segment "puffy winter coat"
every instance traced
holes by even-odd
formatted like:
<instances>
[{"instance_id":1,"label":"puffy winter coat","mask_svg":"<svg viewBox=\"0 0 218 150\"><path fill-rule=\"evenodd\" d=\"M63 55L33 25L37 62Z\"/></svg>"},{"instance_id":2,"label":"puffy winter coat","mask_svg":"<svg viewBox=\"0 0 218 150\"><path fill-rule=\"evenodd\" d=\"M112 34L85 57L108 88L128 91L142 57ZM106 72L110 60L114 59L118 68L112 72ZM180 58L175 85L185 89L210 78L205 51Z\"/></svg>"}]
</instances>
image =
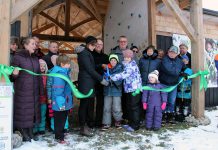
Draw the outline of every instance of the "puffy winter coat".
<instances>
[{"instance_id":1,"label":"puffy winter coat","mask_svg":"<svg viewBox=\"0 0 218 150\"><path fill-rule=\"evenodd\" d=\"M183 64L182 60L177 57L174 59L170 58L168 55L163 58L159 68L159 79L160 83L164 84L168 86L174 85L178 83L179 79L179 74L180 76L181 71L184 67L184 62Z\"/></svg>"},{"instance_id":2,"label":"puffy winter coat","mask_svg":"<svg viewBox=\"0 0 218 150\"><path fill-rule=\"evenodd\" d=\"M68 83L64 80L60 78L56 77L52 77L51 99L52 101L52 109L55 111L61 111L60 108L65 107L65 110L68 110L72 108L73 106L73 102L72 91ZM54 66L50 73L58 73L63 75L69 78L69 74L70 70L66 68L63 68L59 66Z\"/></svg>"},{"instance_id":3,"label":"puffy winter coat","mask_svg":"<svg viewBox=\"0 0 218 150\"><path fill-rule=\"evenodd\" d=\"M147 103L148 105L157 106L161 106L163 102L167 102L167 93L165 92L157 91L143 90L142 101L143 103ZM150 88L161 89L165 87L159 83L155 84L149 84L146 86L152 87Z\"/></svg>"},{"instance_id":4,"label":"puffy winter coat","mask_svg":"<svg viewBox=\"0 0 218 150\"><path fill-rule=\"evenodd\" d=\"M80 46L75 48L75 51L78 55L79 74L78 77L78 88L81 93L86 94L92 89L94 90L93 94L89 97L94 97L95 95L95 84L96 82L100 82L103 80L103 76L102 76L95 71L95 64L94 59L89 49L83 46Z\"/></svg>"},{"instance_id":5,"label":"puffy winter coat","mask_svg":"<svg viewBox=\"0 0 218 150\"><path fill-rule=\"evenodd\" d=\"M34 76L24 71L19 71L19 75L12 75L12 77L14 81L14 91L15 89L14 98L14 127L17 128L28 128L33 127L34 123L40 123L40 111L39 98L40 90L42 93L42 87L39 86L42 85L42 80L40 76ZM33 55L30 55L28 51L26 50L21 50L15 54L12 62L12 66L19 67L32 71L36 73L40 73L40 69L39 62L37 57Z\"/></svg>"},{"instance_id":6,"label":"puffy winter coat","mask_svg":"<svg viewBox=\"0 0 218 150\"><path fill-rule=\"evenodd\" d=\"M131 62L127 63L124 60L123 63L124 67L124 71L122 72L111 76L111 78L113 81L124 80L123 84L124 86L124 92L127 93L134 92L136 89L141 88L142 84L140 72L138 67L135 61L133 59Z\"/></svg>"},{"instance_id":7,"label":"puffy winter coat","mask_svg":"<svg viewBox=\"0 0 218 150\"><path fill-rule=\"evenodd\" d=\"M118 80L120 81L111 81L109 85L108 86L104 86L104 96L122 96L122 80ZM114 75L123 71L123 67L122 65L118 63L114 68L109 69L110 75Z\"/></svg>"},{"instance_id":8,"label":"puffy winter coat","mask_svg":"<svg viewBox=\"0 0 218 150\"><path fill-rule=\"evenodd\" d=\"M177 94L177 97L180 98L191 99L191 91L192 81L193 80L189 79L184 81L178 86L177 92L178 90ZM187 67L184 71L184 73L189 74L187 75L192 75L193 73L192 69L188 68Z\"/></svg>"},{"instance_id":9,"label":"puffy winter coat","mask_svg":"<svg viewBox=\"0 0 218 150\"><path fill-rule=\"evenodd\" d=\"M159 68L159 66L161 62L161 60L157 58L157 53L153 53L153 55L152 56L148 56L147 53L144 53L142 58L139 61L139 67L142 79L142 83L144 87L148 82L148 74L151 72L155 70L158 70Z\"/></svg>"}]
</instances>

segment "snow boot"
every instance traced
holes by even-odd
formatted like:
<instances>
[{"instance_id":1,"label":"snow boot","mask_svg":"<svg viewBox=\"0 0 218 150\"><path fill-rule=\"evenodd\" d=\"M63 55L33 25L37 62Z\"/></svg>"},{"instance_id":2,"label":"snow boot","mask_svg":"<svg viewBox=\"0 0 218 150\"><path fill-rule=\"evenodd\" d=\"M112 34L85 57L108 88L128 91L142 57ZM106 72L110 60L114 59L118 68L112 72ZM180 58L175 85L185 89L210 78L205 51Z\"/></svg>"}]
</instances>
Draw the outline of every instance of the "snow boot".
<instances>
[{"instance_id":1,"label":"snow boot","mask_svg":"<svg viewBox=\"0 0 218 150\"><path fill-rule=\"evenodd\" d=\"M80 134L84 136L90 137L94 136L94 133L90 131L92 130L88 128L90 127L86 126L82 126L80 129Z\"/></svg>"},{"instance_id":2,"label":"snow boot","mask_svg":"<svg viewBox=\"0 0 218 150\"><path fill-rule=\"evenodd\" d=\"M18 130L22 136L23 140L23 142L31 142L31 139L28 134L28 129L26 128L19 128Z\"/></svg>"},{"instance_id":3,"label":"snow boot","mask_svg":"<svg viewBox=\"0 0 218 150\"><path fill-rule=\"evenodd\" d=\"M168 123L172 124L176 124L175 118L175 114L173 113L168 113L167 122Z\"/></svg>"},{"instance_id":4,"label":"snow boot","mask_svg":"<svg viewBox=\"0 0 218 150\"><path fill-rule=\"evenodd\" d=\"M167 116L168 114L167 113L163 113L162 122L163 127L167 122Z\"/></svg>"},{"instance_id":5,"label":"snow boot","mask_svg":"<svg viewBox=\"0 0 218 150\"><path fill-rule=\"evenodd\" d=\"M33 128L28 128L28 131L29 137L35 141L38 141L40 139L38 137L33 134Z\"/></svg>"}]
</instances>

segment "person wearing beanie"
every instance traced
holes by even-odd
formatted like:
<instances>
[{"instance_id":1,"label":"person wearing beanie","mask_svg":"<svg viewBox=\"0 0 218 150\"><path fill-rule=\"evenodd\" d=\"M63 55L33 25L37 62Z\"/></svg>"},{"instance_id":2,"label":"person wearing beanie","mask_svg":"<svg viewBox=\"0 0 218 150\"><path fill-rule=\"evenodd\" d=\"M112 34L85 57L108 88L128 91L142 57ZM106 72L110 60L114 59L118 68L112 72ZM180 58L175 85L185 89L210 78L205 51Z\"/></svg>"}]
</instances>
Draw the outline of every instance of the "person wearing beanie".
<instances>
[{"instance_id":1,"label":"person wearing beanie","mask_svg":"<svg viewBox=\"0 0 218 150\"><path fill-rule=\"evenodd\" d=\"M111 127L112 119L112 114L115 121L115 127L117 128L121 128L122 112L121 104L122 88L122 81L110 81L108 86L104 86L104 104L103 119L102 123L103 125L102 130L107 130ZM117 74L123 71L123 67L122 66L119 62L119 59L117 55L113 54L112 53L109 57L110 64L107 66L111 66L109 67L107 67L106 74L113 75Z\"/></svg>"},{"instance_id":2,"label":"person wearing beanie","mask_svg":"<svg viewBox=\"0 0 218 150\"><path fill-rule=\"evenodd\" d=\"M187 56L189 61L189 63L187 64L190 69L191 67L191 55L188 51L188 46L186 44L182 43L179 45L180 52L179 57L181 59L183 59L183 56Z\"/></svg>"},{"instance_id":3,"label":"person wearing beanie","mask_svg":"<svg viewBox=\"0 0 218 150\"><path fill-rule=\"evenodd\" d=\"M159 68L159 74L160 72L159 81L166 87L167 87L175 85L179 82L179 77L182 76L187 77L185 73L184 75L182 72L184 70L185 66L185 65L182 60L178 57L178 51L179 53L178 47L174 46L171 46L168 51L168 54L163 58ZM164 111L163 121L168 123L175 124L175 104L177 92L177 86L173 91L169 92L168 93L167 106L165 112Z\"/></svg>"},{"instance_id":4,"label":"person wearing beanie","mask_svg":"<svg viewBox=\"0 0 218 150\"><path fill-rule=\"evenodd\" d=\"M110 83L104 79L102 75L101 75L95 70L96 68L94 59L91 53L96 47L97 42L96 38L92 37L93 36L88 36L85 41L86 41L86 45L81 45L75 48L75 52L77 53L78 57L79 72L78 79L78 89L81 93L86 94L93 88L94 92L88 98L84 98L80 99L80 103L78 115L79 115L80 133L81 135L88 136L93 136L94 134L90 128L93 128L95 124L94 117L94 109L95 93L95 85L98 81L99 82L103 85L107 86Z\"/></svg>"},{"instance_id":5,"label":"person wearing beanie","mask_svg":"<svg viewBox=\"0 0 218 150\"><path fill-rule=\"evenodd\" d=\"M125 102L126 106L126 111L132 113L127 113L128 125L123 126L126 131L132 132L139 129L140 121L140 95L133 96L132 93L136 90L141 88L141 84L142 84L140 72L138 67L137 64L133 58L133 53L131 50L127 49L128 50L123 51L124 61L122 62L124 67L124 71L120 73L112 75L110 77L112 81L119 81L123 80L124 91L125 93L126 98Z\"/></svg>"},{"instance_id":6,"label":"person wearing beanie","mask_svg":"<svg viewBox=\"0 0 218 150\"><path fill-rule=\"evenodd\" d=\"M142 101L144 111L145 109L146 111L146 129L148 130L152 130L156 131L160 129L161 128L162 116L162 111L165 110L166 106L167 98L167 93L158 91L150 90L143 90ZM157 70L152 71L154 72L149 73L148 77L149 83L147 86L157 89L162 89L164 86L160 84L158 79L159 73Z\"/></svg>"},{"instance_id":7,"label":"person wearing beanie","mask_svg":"<svg viewBox=\"0 0 218 150\"><path fill-rule=\"evenodd\" d=\"M177 93L177 97L175 107L175 120L180 122L184 121L185 117L187 117L191 112L191 91L192 83L191 79L187 79L187 76L189 76L193 74L193 72L189 65L189 59L187 55L183 55L182 58L184 59L182 59L185 65L184 69L181 74L184 74L178 79L180 80L183 76L185 79L182 83L178 85Z\"/></svg>"},{"instance_id":8,"label":"person wearing beanie","mask_svg":"<svg viewBox=\"0 0 218 150\"><path fill-rule=\"evenodd\" d=\"M44 76L42 76L42 81L41 86L43 87L43 91L41 92L40 93L40 107L41 119L40 123L37 124L36 123L34 128L33 131L36 135L37 134L45 134L46 121L46 117L47 103L47 99L48 101L47 96L46 86L47 80L47 76L42 75ZM39 59L40 69L40 70L42 74L46 74L48 70L47 64L46 63L43 59Z\"/></svg>"},{"instance_id":9,"label":"person wearing beanie","mask_svg":"<svg viewBox=\"0 0 218 150\"><path fill-rule=\"evenodd\" d=\"M104 48L103 41L101 39L97 39L96 47L92 53L93 59L94 57L95 65L95 69L102 77L104 74L104 72L108 63L109 63L108 55L103 52L103 46ZM95 94L96 102L95 100L96 104L95 119L95 127L99 128L102 127L103 110L104 104L104 97L103 92L104 86L99 82L98 81L95 85L96 95Z\"/></svg>"}]
</instances>

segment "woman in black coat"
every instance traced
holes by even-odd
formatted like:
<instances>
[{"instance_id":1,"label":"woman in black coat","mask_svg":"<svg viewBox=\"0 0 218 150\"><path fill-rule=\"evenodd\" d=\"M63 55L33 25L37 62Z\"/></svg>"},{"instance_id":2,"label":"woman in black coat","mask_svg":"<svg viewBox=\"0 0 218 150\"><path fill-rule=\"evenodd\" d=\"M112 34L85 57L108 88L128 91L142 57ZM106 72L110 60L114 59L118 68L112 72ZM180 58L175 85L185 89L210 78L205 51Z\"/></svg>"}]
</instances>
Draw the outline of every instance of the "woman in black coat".
<instances>
[{"instance_id":1,"label":"woman in black coat","mask_svg":"<svg viewBox=\"0 0 218 150\"><path fill-rule=\"evenodd\" d=\"M79 74L78 77L78 88L81 93L86 94L92 89L94 90L95 84L95 82L100 82L104 85L108 85L108 82L99 74L95 71L95 64L94 59L91 53L94 50L97 40L96 38L92 36L88 36L86 39L86 46L80 46L75 49L75 50L78 55ZM90 97L86 98L80 99L79 116L80 128L81 126L80 133L83 135L88 136L92 136L93 134L90 129L89 127L93 127L94 125L94 120L93 116L94 112L94 104L95 92L93 92L93 93Z\"/></svg>"},{"instance_id":2,"label":"woman in black coat","mask_svg":"<svg viewBox=\"0 0 218 150\"><path fill-rule=\"evenodd\" d=\"M33 136L33 128L35 123L39 123L40 121L39 99L40 85L41 81L41 77L37 76L34 76L23 71L18 71L16 68L13 73L12 77L14 80L14 87L15 91L14 98L14 128L20 131L23 136L23 141L31 141L31 139L37 140L37 138ZM35 47L35 42L33 38L27 38L24 42L24 47L26 48L16 53L15 54L12 62L12 66L19 67L26 69L27 69L36 73L40 73L40 68L38 58L34 55L33 55Z\"/></svg>"}]
</instances>

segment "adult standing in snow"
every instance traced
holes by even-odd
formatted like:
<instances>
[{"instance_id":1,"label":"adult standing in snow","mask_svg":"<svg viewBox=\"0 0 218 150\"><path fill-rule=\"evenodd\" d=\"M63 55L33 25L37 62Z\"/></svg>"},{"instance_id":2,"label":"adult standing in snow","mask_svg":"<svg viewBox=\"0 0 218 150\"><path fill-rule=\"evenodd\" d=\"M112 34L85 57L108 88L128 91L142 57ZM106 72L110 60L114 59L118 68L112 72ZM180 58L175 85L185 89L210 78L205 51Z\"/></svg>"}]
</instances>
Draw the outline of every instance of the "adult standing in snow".
<instances>
[{"instance_id":1,"label":"adult standing in snow","mask_svg":"<svg viewBox=\"0 0 218 150\"><path fill-rule=\"evenodd\" d=\"M103 76L104 72L104 70L109 62L108 59L109 58L108 55L104 54L103 51L103 41L101 39L97 39L96 47L92 53L95 63L95 68L98 73ZM101 127L102 125L103 111L104 101L104 97L103 92L104 86L98 82L95 86L96 94L96 109L95 126L97 127Z\"/></svg>"},{"instance_id":2,"label":"adult standing in snow","mask_svg":"<svg viewBox=\"0 0 218 150\"><path fill-rule=\"evenodd\" d=\"M95 82L102 82L100 83L107 86L109 83L99 74L95 71L95 64L94 59L91 53L95 48L96 46L97 40L96 38L92 36L88 36L85 41L87 45L82 45L75 48L75 51L78 55L79 74L78 77L78 88L81 93L86 94L92 89L94 90L95 84ZM91 132L90 127L93 127L94 120L93 116L94 112L94 104L95 92L93 92L93 94L89 97L80 99L79 113L80 130L80 134L83 135L88 136L92 136L94 135L92 131Z\"/></svg>"},{"instance_id":3,"label":"adult standing in snow","mask_svg":"<svg viewBox=\"0 0 218 150\"><path fill-rule=\"evenodd\" d=\"M13 72L12 78L14 79L14 87L15 91L14 98L14 125L15 129L19 130L23 137L23 141L31 141L31 139L38 140L37 138L33 136L33 127L35 123L39 123L40 121L40 112L39 101L40 83L42 83L41 77L37 76L34 76L26 72L15 69ZM12 66L16 67L20 67L34 72L36 73L40 73L40 68L38 58L34 55L35 47L35 40L32 38L27 38L24 42L24 49L18 52L14 55L14 60L13 58Z\"/></svg>"},{"instance_id":4,"label":"adult standing in snow","mask_svg":"<svg viewBox=\"0 0 218 150\"><path fill-rule=\"evenodd\" d=\"M161 83L165 85L165 87L176 85L179 81L179 79L180 75L184 75L185 78L185 74L181 74L184 67L184 64L180 58L178 58L178 47L172 45L168 51L168 54L164 57L160 65L160 74L159 78L160 82ZM174 118L175 116L174 112L175 108L175 103L177 92L177 88L174 89L174 90L168 93L168 97L166 111L163 119L167 119L165 120L170 123L174 123L175 122Z\"/></svg>"}]
</instances>

